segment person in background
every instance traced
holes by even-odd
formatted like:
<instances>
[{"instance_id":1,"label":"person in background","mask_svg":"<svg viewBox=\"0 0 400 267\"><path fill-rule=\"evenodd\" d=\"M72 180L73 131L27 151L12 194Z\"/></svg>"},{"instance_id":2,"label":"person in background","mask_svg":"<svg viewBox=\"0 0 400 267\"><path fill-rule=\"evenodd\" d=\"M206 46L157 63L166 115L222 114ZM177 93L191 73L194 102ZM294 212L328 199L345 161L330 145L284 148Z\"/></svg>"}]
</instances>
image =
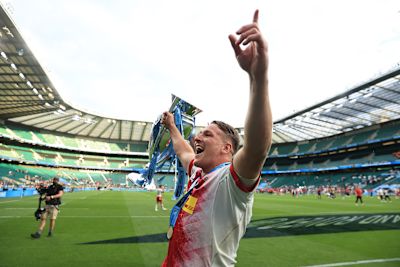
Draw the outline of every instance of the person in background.
<instances>
[{"instance_id":1,"label":"person in background","mask_svg":"<svg viewBox=\"0 0 400 267\"><path fill-rule=\"evenodd\" d=\"M30 236L35 239L40 238L46 224L46 221L49 216L50 222L48 234L47 237L52 237L55 226L55 222L59 211L59 207L61 203L61 197L63 196L64 190L63 186L59 182L59 178L54 177L51 185L47 187L45 197L45 211L42 215L38 230Z\"/></svg>"},{"instance_id":2,"label":"person in background","mask_svg":"<svg viewBox=\"0 0 400 267\"><path fill-rule=\"evenodd\" d=\"M377 194L380 200L383 201L384 201L384 192L383 188L381 188L377 190Z\"/></svg>"},{"instance_id":3,"label":"person in background","mask_svg":"<svg viewBox=\"0 0 400 267\"><path fill-rule=\"evenodd\" d=\"M391 199L389 193L389 188L384 188L383 191L384 197L384 201L392 202L391 201Z\"/></svg>"},{"instance_id":4,"label":"person in background","mask_svg":"<svg viewBox=\"0 0 400 267\"><path fill-rule=\"evenodd\" d=\"M156 190L157 195L156 196L156 200L155 211L158 211L158 207L159 208L163 210L167 210L166 209L163 204L163 199L164 187L163 185L159 185L159 186Z\"/></svg>"},{"instance_id":5,"label":"person in background","mask_svg":"<svg viewBox=\"0 0 400 267\"><path fill-rule=\"evenodd\" d=\"M355 203L358 207L358 205L359 200L362 205L364 205L362 198L363 192L363 191L359 186L356 186L355 191L356 199Z\"/></svg>"}]
</instances>

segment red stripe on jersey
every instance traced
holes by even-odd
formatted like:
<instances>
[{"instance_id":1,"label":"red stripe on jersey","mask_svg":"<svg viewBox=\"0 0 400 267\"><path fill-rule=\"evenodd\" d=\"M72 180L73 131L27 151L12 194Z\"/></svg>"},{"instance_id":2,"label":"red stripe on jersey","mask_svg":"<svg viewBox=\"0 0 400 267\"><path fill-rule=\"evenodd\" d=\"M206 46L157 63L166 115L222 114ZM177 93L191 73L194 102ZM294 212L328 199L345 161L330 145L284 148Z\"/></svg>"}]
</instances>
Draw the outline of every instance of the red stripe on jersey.
<instances>
[{"instance_id":1,"label":"red stripe on jersey","mask_svg":"<svg viewBox=\"0 0 400 267\"><path fill-rule=\"evenodd\" d=\"M260 179L260 176L258 177L256 182L252 185L249 186L243 183L240 179L238 175L235 171L233 165L234 164L231 164L230 169L230 171L234 180L235 184L244 192L250 192L254 190L259 183Z\"/></svg>"}]
</instances>

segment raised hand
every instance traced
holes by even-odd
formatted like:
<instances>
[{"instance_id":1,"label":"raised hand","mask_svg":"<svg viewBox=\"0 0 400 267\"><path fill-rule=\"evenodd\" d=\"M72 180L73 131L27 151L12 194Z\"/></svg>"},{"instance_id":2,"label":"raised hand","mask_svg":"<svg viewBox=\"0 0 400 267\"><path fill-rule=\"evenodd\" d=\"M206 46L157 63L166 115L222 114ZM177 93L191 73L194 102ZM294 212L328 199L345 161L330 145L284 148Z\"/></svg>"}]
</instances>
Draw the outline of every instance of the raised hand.
<instances>
[{"instance_id":1,"label":"raised hand","mask_svg":"<svg viewBox=\"0 0 400 267\"><path fill-rule=\"evenodd\" d=\"M174 126L175 126L174 117L172 113L165 111L162 115L161 123L168 129L169 129Z\"/></svg>"},{"instance_id":2,"label":"raised hand","mask_svg":"<svg viewBox=\"0 0 400 267\"><path fill-rule=\"evenodd\" d=\"M267 72L268 66L268 54L267 43L264 39L260 31L258 21L258 16L259 12L257 9L254 14L252 23L241 27L236 33L240 37L238 38L232 34L228 36L235 53L238 62L241 68L247 72L248 72L251 77L255 79L266 78L265 76ZM243 50L241 45L246 46Z\"/></svg>"}]
</instances>

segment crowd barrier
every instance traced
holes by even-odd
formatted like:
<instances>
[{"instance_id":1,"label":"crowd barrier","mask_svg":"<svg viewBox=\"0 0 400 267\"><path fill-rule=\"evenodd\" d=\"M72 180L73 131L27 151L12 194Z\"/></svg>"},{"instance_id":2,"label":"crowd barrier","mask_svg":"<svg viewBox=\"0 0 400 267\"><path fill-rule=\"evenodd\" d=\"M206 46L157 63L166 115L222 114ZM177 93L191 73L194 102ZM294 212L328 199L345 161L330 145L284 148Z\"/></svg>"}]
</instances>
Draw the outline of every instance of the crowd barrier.
<instances>
[{"instance_id":1,"label":"crowd barrier","mask_svg":"<svg viewBox=\"0 0 400 267\"><path fill-rule=\"evenodd\" d=\"M0 198L18 197L22 197L29 196L37 195L38 193L35 188L24 188L26 189L20 188L15 188L17 189L0 190Z\"/></svg>"},{"instance_id":2,"label":"crowd barrier","mask_svg":"<svg viewBox=\"0 0 400 267\"><path fill-rule=\"evenodd\" d=\"M35 188L16 188L12 189L7 189L9 190L0 189L0 198L14 198L18 197L20 198L30 196L37 195L38 193ZM106 190L119 191L140 192L144 192L148 191L148 190L141 188L112 188ZM70 189L69 187L64 189L64 192L69 192L90 191L95 191L99 189L95 187L77 188ZM101 189L100 190L104 190L105 189Z\"/></svg>"}]
</instances>

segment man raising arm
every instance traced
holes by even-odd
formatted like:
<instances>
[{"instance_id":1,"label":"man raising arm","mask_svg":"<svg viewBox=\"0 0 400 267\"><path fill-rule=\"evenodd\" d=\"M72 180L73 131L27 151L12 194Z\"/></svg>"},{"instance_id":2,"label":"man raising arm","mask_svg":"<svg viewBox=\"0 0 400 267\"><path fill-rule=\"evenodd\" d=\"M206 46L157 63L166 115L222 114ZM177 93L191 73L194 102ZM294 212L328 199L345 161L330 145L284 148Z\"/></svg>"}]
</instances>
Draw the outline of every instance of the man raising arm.
<instances>
[{"instance_id":1,"label":"man raising arm","mask_svg":"<svg viewBox=\"0 0 400 267\"><path fill-rule=\"evenodd\" d=\"M258 24L258 10L254 13L253 23L240 28L236 33L240 35L238 40L234 35L230 35L229 37L240 67L249 74L250 84L250 92L248 110L244 130L244 142L243 146L234 157L233 162L236 171L241 177L252 178L256 178L260 173L270 147L272 138L272 119L271 110L269 102L268 83L268 78L267 74L268 68L267 44L261 34ZM242 50L240 44L247 45L246 49Z\"/></svg>"},{"instance_id":2,"label":"man raising arm","mask_svg":"<svg viewBox=\"0 0 400 267\"><path fill-rule=\"evenodd\" d=\"M170 227L168 232L169 244L167 256L162 266L233 266L236 262L235 258L240 241L251 218L254 190L259 180L261 170L270 148L272 131L272 119L268 93L268 79L267 75L268 67L267 44L259 30L258 19L258 10L255 10L253 22L240 28L236 33L238 38L231 34L229 38L239 64L249 75L250 83L250 92L249 103L245 125L245 133L243 147L239 149L239 135L233 127L221 121L213 121L194 138L195 150L184 140L176 127L172 114L167 112L163 114L162 122L168 130L176 153L183 166L190 176L187 193L179 200L171 212ZM242 45L246 46L243 50Z\"/></svg>"}]
</instances>

